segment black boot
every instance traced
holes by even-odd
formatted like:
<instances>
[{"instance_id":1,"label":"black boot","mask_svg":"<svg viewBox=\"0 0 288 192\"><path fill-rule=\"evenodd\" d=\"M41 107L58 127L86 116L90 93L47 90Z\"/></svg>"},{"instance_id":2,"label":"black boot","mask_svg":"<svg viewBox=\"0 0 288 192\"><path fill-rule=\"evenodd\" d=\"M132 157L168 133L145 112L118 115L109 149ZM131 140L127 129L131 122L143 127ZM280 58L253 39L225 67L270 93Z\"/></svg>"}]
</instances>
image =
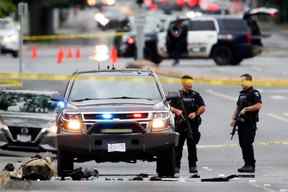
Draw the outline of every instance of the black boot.
<instances>
[{"instance_id":1,"label":"black boot","mask_svg":"<svg viewBox=\"0 0 288 192\"><path fill-rule=\"evenodd\" d=\"M244 166L238 169L238 172L243 173L255 173L255 166L248 165L244 165Z\"/></svg>"},{"instance_id":2,"label":"black boot","mask_svg":"<svg viewBox=\"0 0 288 192\"><path fill-rule=\"evenodd\" d=\"M192 174L194 174L198 173L197 166L193 166L189 168L189 172Z\"/></svg>"}]
</instances>

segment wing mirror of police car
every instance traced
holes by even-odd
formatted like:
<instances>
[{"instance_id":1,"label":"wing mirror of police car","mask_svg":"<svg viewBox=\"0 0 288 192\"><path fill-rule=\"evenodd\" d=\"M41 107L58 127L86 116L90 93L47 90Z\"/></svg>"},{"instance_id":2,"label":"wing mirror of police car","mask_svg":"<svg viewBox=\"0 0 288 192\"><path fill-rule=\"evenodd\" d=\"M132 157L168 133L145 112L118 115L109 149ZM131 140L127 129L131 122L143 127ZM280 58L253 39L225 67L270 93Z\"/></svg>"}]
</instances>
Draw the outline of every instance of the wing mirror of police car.
<instances>
[{"instance_id":1,"label":"wing mirror of police car","mask_svg":"<svg viewBox=\"0 0 288 192\"><path fill-rule=\"evenodd\" d=\"M64 101L64 96L60 95L53 95L51 98L51 100L55 102L59 102Z\"/></svg>"},{"instance_id":2,"label":"wing mirror of police car","mask_svg":"<svg viewBox=\"0 0 288 192\"><path fill-rule=\"evenodd\" d=\"M64 96L60 95L55 95L51 97L51 101L54 102L55 102L56 106L56 110L57 112L64 108L66 106L65 102L66 104Z\"/></svg>"},{"instance_id":3,"label":"wing mirror of police car","mask_svg":"<svg viewBox=\"0 0 288 192\"><path fill-rule=\"evenodd\" d=\"M166 96L166 101L170 101L174 99L178 99L180 96L178 92L168 92L168 94Z\"/></svg>"}]
</instances>

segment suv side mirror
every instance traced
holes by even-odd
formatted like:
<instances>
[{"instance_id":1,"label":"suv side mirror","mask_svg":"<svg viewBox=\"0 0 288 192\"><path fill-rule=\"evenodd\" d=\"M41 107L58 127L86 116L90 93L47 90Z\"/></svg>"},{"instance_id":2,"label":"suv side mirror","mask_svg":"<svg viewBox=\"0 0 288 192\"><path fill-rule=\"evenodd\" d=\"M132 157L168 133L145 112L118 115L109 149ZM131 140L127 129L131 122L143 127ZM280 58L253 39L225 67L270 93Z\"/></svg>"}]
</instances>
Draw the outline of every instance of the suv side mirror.
<instances>
[{"instance_id":1,"label":"suv side mirror","mask_svg":"<svg viewBox=\"0 0 288 192\"><path fill-rule=\"evenodd\" d=\"M61 95L53 95L51 99L51 100L55 102L59 102L64 101L64 97Z\"/></svg>"},{"instance_id":2,"label":"suv side mirror","mask_svg":"<svg viewBox=\"0 0 288 192\"><path fill-rule=\"evenodd\" d=\"M178 92L168 92L168 94L166 96L166 100L169 101L174 99L178 99L180 96Z\"/></svg>"},{"instance_id":3,"label":"suv side mirror","mask_svg":"<svg viewBox=\"0 0 288 192\"><path fill-rule=\"evenodd\" d=\"M65 109L65 105L66 105L64 96L60 95L54 95L53 97L52 95L51 101L55 102L56 104L56 111L58 112L62 110L64 107Z\"/></svg>"}]
</instances>

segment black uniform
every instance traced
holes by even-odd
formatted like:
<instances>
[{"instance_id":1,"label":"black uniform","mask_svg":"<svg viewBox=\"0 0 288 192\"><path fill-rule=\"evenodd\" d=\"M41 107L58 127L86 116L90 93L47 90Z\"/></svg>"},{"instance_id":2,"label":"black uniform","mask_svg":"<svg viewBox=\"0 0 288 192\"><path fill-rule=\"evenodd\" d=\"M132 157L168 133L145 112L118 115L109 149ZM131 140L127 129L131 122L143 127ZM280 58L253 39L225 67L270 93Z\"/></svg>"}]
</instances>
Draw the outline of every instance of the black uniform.
<instances>
[{"instance_id":1,"label":"black uniform","mask_svg":"<svg viewBox=\"0 0 288 192\"><path fill-rule=\"evenodd\" d=\"M245 163L246 166L251 166L255 167L255 165L256 161L255 161L253 145L256 134L257 127L257 123L259 120L259 111L255 112L247 112L243 115L240 117L243 117L244 121L243 122L239 122L238 129L239 143L242 151L243 159ZM250 89L244 90L241 91L237 102L237 110L240 111L245 107L251 106L256 104L257 103L262 103L261 96L260 92L252 87Z\"/></svg>"},{"instance_id":2,"label":"black uniform","mask_svg":"<svg viewBox=\"0 0 288 192\"><path fill-rule=\"evenodd\" d=\"M182 24L178 26L175 24L172 28L168 30L167 34L166 45L169 56L174 59L176 63L179 62L179 59L182 55L187 53L187 40L188 30L186 26Z\"/></svg>"},{"instance_id":3,"label":"black uniform","mask_svg":"<svg viewBox=\"0 0 288 192\"><path fill-rule=\"evenodd\" d=\"M180 100L178 98L178 100L171 103L171 106L178 109L182 110L186 119L186 121L184 120L180 117L176 117L176 131L180 133L179 139L179 143L177 147L176 148L176 169L180 169L181 164L182 152L185 141L186 140L187 141L188 153L189 167L191 171L191 168L196 166L197 158L197 150L196 146L200 140L200 136L199 127L201 123L201 118L202 117L198 116L194 119L193 120L187 117L190 113L195 112L202 106L206 106L203 99L200 95L200 94L193 90L186 92L182 90L180 90L181 99L182 99L183 103L182 105ZM183 104L184 104L185 109L182 108ZM189 121L190 125L187 124L187 121ZM189 126L190 127L190 132L189 130Z\"/></svg>"}]
</instances>

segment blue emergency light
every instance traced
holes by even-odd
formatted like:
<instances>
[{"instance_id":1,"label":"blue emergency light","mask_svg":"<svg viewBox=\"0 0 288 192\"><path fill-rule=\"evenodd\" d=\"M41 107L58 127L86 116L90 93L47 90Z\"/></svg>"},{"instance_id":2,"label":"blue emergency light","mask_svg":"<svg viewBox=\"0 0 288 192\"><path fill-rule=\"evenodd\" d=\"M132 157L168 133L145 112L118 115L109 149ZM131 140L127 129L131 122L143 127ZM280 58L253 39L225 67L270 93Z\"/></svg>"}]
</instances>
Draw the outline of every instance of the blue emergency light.
<instances>
[{"instance_id":1,"label":"blue emergency light","mask_svg":"<svg viewBox=\"0 0 288 192\"><path fill-rule=\"evenodd\" d=\"M105 119L112 119L113 115L112 117L112 114L108 113L104 113L106 114L102 114L102 118Z\"/></svg>"},{"instance_id":2,"label":"blue emergency light","mask_svg":"<svg viewBox=\"0 0 288 192\"><path fill-rule=\"evenodd\" d=\"M57 106L59 109L63 109L65 106L65 102L63 101L59 101L58 103L57 101Z\"/></svg>"}]
</instances>

